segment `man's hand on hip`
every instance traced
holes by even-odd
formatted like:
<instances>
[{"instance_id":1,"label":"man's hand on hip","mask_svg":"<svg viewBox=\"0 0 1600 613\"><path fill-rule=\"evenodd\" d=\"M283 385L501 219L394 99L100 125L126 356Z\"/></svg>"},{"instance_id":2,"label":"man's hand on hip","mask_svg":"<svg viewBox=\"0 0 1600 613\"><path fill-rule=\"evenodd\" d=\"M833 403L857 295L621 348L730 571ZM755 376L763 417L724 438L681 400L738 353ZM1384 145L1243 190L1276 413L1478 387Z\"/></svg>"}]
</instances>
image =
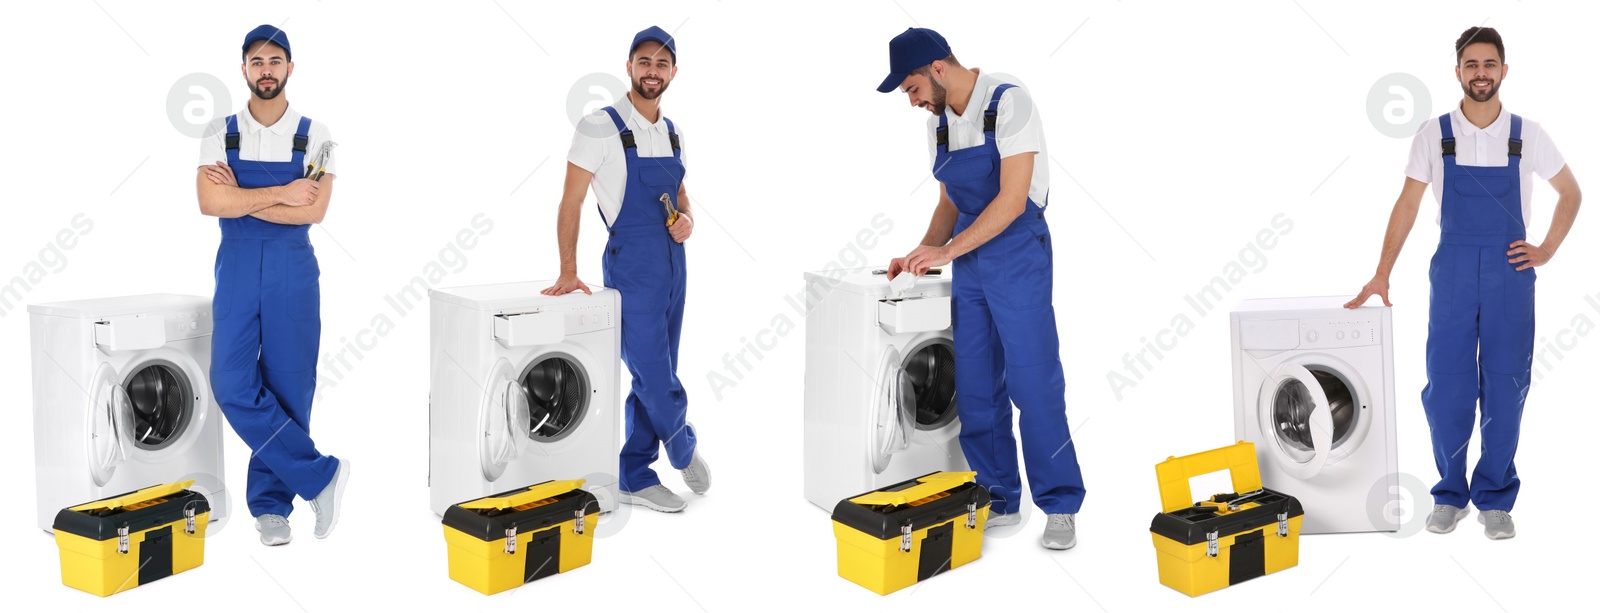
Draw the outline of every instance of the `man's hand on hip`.
<instances>
[{"instance_id":1,"label":"man's hand on hip","mask_svg":"<svg viewBox=\"0 0 1600 613\"><path fill-rule=\"evenodd\" d=\"M1518 265L1515 270L1522 271L1532 267L1545 265L1553 255L1538 245L1519 240L1510 244L1510 249L1506 255L1511 256L1508 261L1511 265Z\"/></svg>"}]
</instances>

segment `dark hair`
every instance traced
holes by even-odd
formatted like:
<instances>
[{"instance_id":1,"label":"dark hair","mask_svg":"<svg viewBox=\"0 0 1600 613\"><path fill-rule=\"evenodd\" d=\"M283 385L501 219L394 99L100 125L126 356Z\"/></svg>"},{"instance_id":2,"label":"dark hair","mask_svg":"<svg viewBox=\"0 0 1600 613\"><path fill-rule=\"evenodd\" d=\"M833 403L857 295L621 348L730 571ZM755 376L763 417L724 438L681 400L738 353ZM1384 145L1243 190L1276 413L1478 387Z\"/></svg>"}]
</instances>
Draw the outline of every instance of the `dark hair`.
<instances>
[{"instance_id":1,"label":"dark hair","mask_svg":"<svg viewBox=\"0 0 1600 613\"><path fill-rule=\"evenodd\" d=\"M962 67L954 55L952 54L940 60L948 65L960 68ZM930 71L931 63L912 71L912 74L924 76L930 76Z\"/></svg>"},{"instance_id":2,"label":"dark hair","mask_svg":"<svg viewBox=\"0 0 1600 613\"><path fill-rule=\"evenodd\" d=\"M1474 27L1464 31L1454 44L1458 63L1459 63L1467 46L1476 43L1489 43L1495 47L1502 63L1505 61L1505 50L1502 38L1494 28L1482 27Z\"/></svg>"}]
</instances>

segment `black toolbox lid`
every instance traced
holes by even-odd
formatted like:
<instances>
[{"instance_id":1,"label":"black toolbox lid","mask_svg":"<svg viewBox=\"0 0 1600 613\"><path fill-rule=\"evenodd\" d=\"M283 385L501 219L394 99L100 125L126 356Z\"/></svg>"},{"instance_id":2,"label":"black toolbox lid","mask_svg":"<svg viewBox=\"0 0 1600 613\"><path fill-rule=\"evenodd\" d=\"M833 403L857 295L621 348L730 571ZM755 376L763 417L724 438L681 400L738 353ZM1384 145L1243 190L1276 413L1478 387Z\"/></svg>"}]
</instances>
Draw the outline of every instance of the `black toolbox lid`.
<instances>
[{"instance_id":1,"label":"black toolbox lid","mask_svg":"<svg viewBox=\"0 0 1600 613\"><path fill-rule=\"evenodd\" d=\"M196 516L210 511L209 503L203 494L183 488L178 483L127 492L94 502L63 509L58 512L53 524L53 530L100 541L116 538L118 529L126 525L130 534L139 532L185 518L185 509L193 509Z\"/></svg>"},{"instance_id":2,"label":"black toolbox lid","mask_svg":"<svg viewBox=\"0 0 1600 613\"><path fill-rule=\"evenodd\" d=\"M534 532L574 519L580 510L584 516L600 510L598 499L590 492L579 487L565 491L540 498L535 502L504 508L469 508L465 506L482 499L455 504L448 508L442 518L442 523L446 526L483 541L504 540L507 529L514 529L518 533ZM518 488L495 494L485 498L506 498L526 492L541 485L556 483L549 481L529 487Z\"/></svg>"},{"instance_id":3,"label":"black toolbox lid","mask_svg":"<svg viewBox=\"0 0 1600 613\"><path fill-rule=\"evenodd\" d=\"M928 498L920 499L911 504L897 505L872 505L853 502L856 496L840 501L833 511L832 520L879 539L887 539L901 536L902 526L910 524L914 531L967 515L967 504L972 503L977 508L988 507L991 497L986 489L969 480ZM917 486L922 480L939 473L930 474L892 485L873 492L898 492Z\"/></svg>"},{"instance_id":4,"label":"black toolbox lid","mask_svg":"<svg viewBox=\"0 0 1600 613\"><path fill-rule=\"evenodd\" d=\"M1263 494L1250 498L1260 506L1233 512L1225 515L1219 515L1207 507L1195 506L1155 515L1151 524L1150 532L1186 545L1192 545L1207 542L1207 533L1214 531L1221 537L1249 531L1277 523L1278 513L1286 513L1289 518L1304 516L1304 511L1297 498L1272 490L1263 488Z\"/></svg>"}]
</instances>

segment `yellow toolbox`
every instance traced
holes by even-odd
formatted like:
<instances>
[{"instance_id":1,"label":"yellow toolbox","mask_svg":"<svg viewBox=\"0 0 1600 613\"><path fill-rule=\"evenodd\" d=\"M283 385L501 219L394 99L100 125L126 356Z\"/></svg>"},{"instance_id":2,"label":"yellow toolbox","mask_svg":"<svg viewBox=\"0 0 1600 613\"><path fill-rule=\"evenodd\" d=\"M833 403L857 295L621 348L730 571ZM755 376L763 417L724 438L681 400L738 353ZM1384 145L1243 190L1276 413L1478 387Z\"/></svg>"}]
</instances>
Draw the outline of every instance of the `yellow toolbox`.
<instances>
[{"instance_id":1,"label":"yellow toolbox","mask_svg":"<svg viewBox=\"0 0 1600 613\"><path fill-rule=\"evenodd\" d=\"M990 501L988 491L975 483L976 472L936 472L842 501L836 506L832 516L840 576L879 594L887 594L979 558Z\"/></svg>"},{"instance_id":2,"label":"yellow toolbox","mask_svg":"<svg viewBox=\"0 0 1600 613\"><path fill-rule=\"evenodd\" d=\"M598 499L583 488L584 480L547 481L547 482L453 505L446 510L442 520L447 547L450 578L485 594L498 593L538 579L587 565L591 559L594 529L599 511Z\"/></svg>"},{"instance_id":3,"label":"yellow toolbox","mask_svg":"<svg viewBox=\"0 0 1600 613\"><path fill-rule=\"evenodd\" d=\"M106 596L142 585L200 566L204 558L204 540L210 508L205 495L186 489L194 483L190 480L151 487L61 510L53 522L54 537L59 548L62 579L64 585L100 596Z\"/></svg>"},{"instance_id":4,"label":"yellow toolbox","mask_svg":"<svg viewBox=\"0 0 1600 613\"><path fill-rule=\"evenodd\" d=\"M1304 512L1297 498L1262 487L1254 444L1242 441L1231 446L1181 457L1171 457L1155 466L1164 510L1153 518L1150 529L1157 554L1160 583L1193 597L1298 565L1298 539ZM1228 469L1235 492L1215 495L1208 500L1191 503L1190 478Z\"/></svg>"}]
</instances>

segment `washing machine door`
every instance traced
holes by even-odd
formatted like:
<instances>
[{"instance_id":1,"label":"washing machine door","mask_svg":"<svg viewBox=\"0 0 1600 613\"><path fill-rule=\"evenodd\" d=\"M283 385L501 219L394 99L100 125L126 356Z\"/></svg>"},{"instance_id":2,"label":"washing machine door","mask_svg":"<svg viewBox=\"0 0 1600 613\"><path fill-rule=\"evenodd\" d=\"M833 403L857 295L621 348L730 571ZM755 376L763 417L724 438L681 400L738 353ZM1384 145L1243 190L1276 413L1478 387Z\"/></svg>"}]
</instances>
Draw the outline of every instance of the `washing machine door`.
<instances>
[{"instance_id":1,"label":"washing machine door","mask_svg":"<svg viewBox=\"0 0 1600 613\"><path fill-rule=\"evenodd\" d=\"M507 360L501 359L496 362L487 379L485 401L480 411L479 422L479 456L482 475L488 481L495 481L503 474L508 464L522 452L530 438L529 401L517 379L517 373Z\"/></svg>"},{"instance_id":2,"label":"washing machine door","mask_svg":"<svg viewBox=\"0 0 1600 613\"><path fill-rule=\"evenodd\" d=\"M890 348L885 354L876 383L872 428L869 456L875 474L881 474L888 466L893 454L906 450L916 427L915 396L911 380L904 369L902 356L896 348Z\"/></svg>"},{"instance_id":3,"label":"washing machine door","mask_svg":"<svg viewBox=\"0 0 1600 613\"><path fill-rule=\"evenodd\" d=\"M127 423L131 402L112 368L102 363L91 383L91 398L88 407L87 449L89 473L96 486L104 486L110 481L117 467L127 459L127 446L132 430Z\"/></svg>"},{"instance_id":4,"label":"washing machine door","mask_svg":"<svg viewBox=\"0 0 1600 613\"><path fill-rule=\"evenodd\" d=\"M1332 443L1333 423L1328 399L1321 385L1310 371L1299 364L1284 363L1274 369L1262 386L1258 410L1266 451L1276 458L1278 467L1293 477L1304 480L1318 475L1326 464Z\"/></svg>"}]
</instances>

